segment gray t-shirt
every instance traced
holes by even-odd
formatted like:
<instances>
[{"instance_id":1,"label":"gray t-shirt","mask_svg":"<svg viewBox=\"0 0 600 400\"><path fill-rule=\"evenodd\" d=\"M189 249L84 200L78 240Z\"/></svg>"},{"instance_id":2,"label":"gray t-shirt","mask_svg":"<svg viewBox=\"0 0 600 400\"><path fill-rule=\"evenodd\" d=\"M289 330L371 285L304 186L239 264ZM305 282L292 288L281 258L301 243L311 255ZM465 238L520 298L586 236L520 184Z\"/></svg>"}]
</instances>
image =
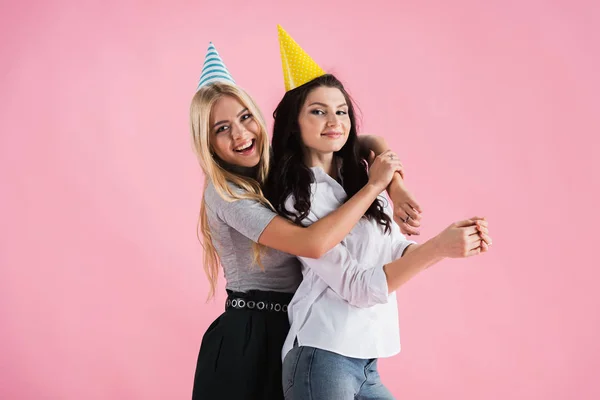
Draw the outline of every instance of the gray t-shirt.
<instances>
[{"instance_id":1,"label":"gray t-shirt","mask_svg":"<svg viewBox=\"0 0 600 400\"><path fill-rule=\"evenodd\" d=\"M258 264L253 264L253 255L252 242L257 242L263 231L277 214L257 201L244 199L231 202L225 200L220 196L210 181L204 194L207 216L213 239L213 243L219 255L226 281L226 288L233 291L246 292L250 290L261 290L294 293L302 280L300 261L294 256L267 247L261 256L261 262L264 267L264 272ZM242 188L229 184L235 191L242 192Z\"/></svg>"}]
</instances>

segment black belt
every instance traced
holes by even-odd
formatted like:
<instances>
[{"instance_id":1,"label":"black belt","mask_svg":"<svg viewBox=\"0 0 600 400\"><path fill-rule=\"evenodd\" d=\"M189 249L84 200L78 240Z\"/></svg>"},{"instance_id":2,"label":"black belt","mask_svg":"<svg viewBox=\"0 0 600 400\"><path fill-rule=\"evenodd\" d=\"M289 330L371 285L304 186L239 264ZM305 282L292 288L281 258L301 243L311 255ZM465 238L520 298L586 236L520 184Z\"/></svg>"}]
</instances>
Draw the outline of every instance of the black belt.
<instances>
[{"instance_id":1,"label":"black belt","mask_svg":"<svg viewBox=\"0 0 600 400\"><path fill-rule=\"evenodd\" d=\"M240 298L232 296L229 296L226 301L225 309L227 310L231 308L236 309L245 309L263 311L267 311L282 312L286 313L288 309L288 304L284 303L268 301L257 301Z\"/></svg>"}]
</instances>

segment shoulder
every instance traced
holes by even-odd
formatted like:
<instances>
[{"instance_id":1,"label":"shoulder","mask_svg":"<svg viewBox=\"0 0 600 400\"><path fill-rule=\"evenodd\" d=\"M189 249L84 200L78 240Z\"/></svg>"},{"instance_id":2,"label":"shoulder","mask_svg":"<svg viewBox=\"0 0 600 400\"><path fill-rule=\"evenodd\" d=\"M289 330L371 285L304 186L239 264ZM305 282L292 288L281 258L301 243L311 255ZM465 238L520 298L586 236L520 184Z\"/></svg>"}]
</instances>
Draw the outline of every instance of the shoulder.
<instances>
[{"instance_id":1,"label":"shoulder","mask_svg":"<svg viewBox=\"0 0 600 400\"><path fill-rule=\"evenodd\" d=\"M204 193L204 198L208 206L212 207L216 206L220 206L226 203L230 203L236 199L228 198L227 193L222 193L217 189L212 181L208 181ZM234 193L241 195L245 193L244 189L230 182L227 182L229 189Z\"/></svg>"}]
</instances>

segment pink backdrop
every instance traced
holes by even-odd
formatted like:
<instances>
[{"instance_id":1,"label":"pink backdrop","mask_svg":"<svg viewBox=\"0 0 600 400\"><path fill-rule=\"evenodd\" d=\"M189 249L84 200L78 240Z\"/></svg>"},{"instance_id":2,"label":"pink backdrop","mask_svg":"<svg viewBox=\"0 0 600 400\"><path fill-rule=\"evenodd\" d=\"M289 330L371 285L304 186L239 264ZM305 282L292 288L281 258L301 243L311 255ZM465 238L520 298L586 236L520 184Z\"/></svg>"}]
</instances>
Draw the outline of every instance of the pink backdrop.
<instances>
[{"instance_id":1,"label":"pink backdrop","mask_svg":"<svg viewBox=\"0 0 600 400\"><path fill-rule=\"evenodd\" d=\"M481 213L489 217L494 240L492 252L480 258L442 263L418 277L399 292L403 352L380 363L383 379L399 399L598 399L600 358L599 266L595 253L597 170L594 166L600 125L597 114L600 101L599 8L593 1L417 1L321 2L220 1L216 2L177 2L89 1L85 7L74 1L2 3L0 15L0 211L0 399L188 399L190 395L197 352L204 330L223 308L223 289L216 303L204 304L207 288L201 265L201 249L194 234L203 178L192 153L188 129L188 107L198 79L208 41L213 40L233 75L257 100L269 117L283 91L275 23L280 23L325 68L340 75L364 112L363 131L385 136L407 165L408 182L425 208L422 241L455 220Z\"/></svg>"}]
</instances>

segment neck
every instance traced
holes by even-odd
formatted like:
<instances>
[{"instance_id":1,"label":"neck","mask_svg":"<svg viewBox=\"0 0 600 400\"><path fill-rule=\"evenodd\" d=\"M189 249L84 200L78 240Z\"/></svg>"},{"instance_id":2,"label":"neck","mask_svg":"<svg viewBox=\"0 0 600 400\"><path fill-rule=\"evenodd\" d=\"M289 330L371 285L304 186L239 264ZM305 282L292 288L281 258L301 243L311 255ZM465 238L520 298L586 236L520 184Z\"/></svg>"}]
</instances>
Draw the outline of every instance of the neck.
<instances>
[{"instance_id":1,"label":"neck","mask_svg":"<svg viewBox=\"0 0 600 400\"><path fill-rule=\"evenodd\" d=\"M258 165L251 167L246 167L227 163L217 158L217 161L220 166L227 171L233 174L242 176L250 178L257 180L258 176Z\"/></svg>"},{"instance_id":2,"label":"neck","mask_svg":"<svg viewBox=\"0 0 600 400\"><path fill-rule=\"evenodd\" d=\"M305 165L310 168L315 167L320 167L329 175L333 178L337 180L337 168L333 152L329 153L323 153L312 151L305 147L305 154L304 159Z\"/></svg>"}]
</instances>

